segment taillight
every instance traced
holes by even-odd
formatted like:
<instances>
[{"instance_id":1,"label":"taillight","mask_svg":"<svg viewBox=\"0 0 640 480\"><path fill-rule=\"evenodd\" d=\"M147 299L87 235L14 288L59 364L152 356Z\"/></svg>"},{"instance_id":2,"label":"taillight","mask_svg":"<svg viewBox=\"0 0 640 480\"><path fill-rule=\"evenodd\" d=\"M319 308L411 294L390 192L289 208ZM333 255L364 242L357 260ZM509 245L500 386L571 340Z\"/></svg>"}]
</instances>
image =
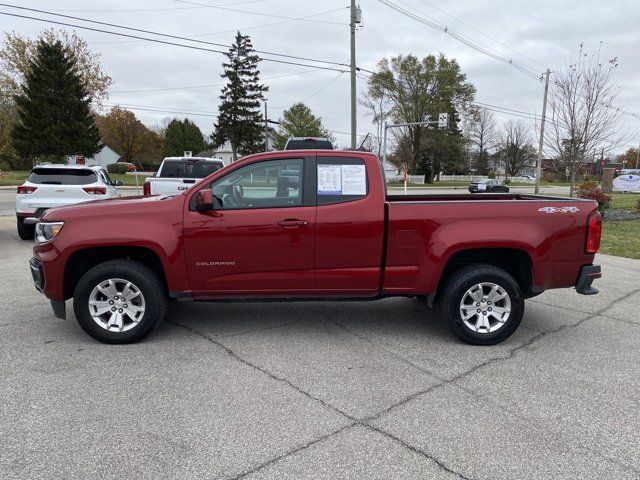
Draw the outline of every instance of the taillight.
<instances>
[{"instance_id":1,"label":"taillight","mask_svg":"<svg viewBox=\"0 0 640 480\"><path fill-rule=\"evenodd\" d=\"M150 182L145 182L143 185L143 195L146 196L150 196L151 194Z\"/></svg>"},{"instance_id":2,"label":"taillight","mask_svg":"<svg viewBox=\"0 0 640 480\"><path fill-rule=\"evenodd\" d=\"M30 186L18 186L17 189L17 194L30 194L36 191L38 187Z\"/></svg>"},{"instance_id":3,"label":"taillight","mask_svg":"<svg viewBox=\"0 0 640 480\"><path fill-rule=\"evenodd\" d=\"M83 187L83 189L86 193L91 194L98 195L102 195L106 194L106 187Z\"/></svg>"},{"instance_id":4,"label":"taillight","mask_svg":"<svg viewBox=\"0 0 640 480\"><path fill-rule=\"evenodd\" d=\"M595 212L588 217L587 226L587 233L585 245L585 254L596 254L600 246L602 229L602 217L599 212Z\"/></svg>"}]
</instances>

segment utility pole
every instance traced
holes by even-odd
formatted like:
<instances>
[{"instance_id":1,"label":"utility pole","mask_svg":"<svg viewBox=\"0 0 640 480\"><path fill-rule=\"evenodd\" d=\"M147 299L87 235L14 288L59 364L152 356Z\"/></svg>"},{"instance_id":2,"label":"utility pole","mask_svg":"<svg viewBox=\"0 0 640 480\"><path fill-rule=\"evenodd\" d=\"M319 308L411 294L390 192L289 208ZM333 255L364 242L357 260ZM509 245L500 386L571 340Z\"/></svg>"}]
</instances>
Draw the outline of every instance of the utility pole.
<instances>
[{"instance_id":1,"label":"utility pole","mask_svg":"<svg viewBox=\"0 0 640 480\"><path fill-rule=\"evenodd\" d=\"M547 102L550 71L548 68L545 75L545 84L543 100L543 104L539 143L538 155L536 167L535 194L539 194L540 184L542 173L543 148L544 146L544 134L546 115Z\"/></svg>"},{"instance_id":2,"label":"utility pole","mask_svg":"<svg viewBox=\"0 0 640 480\"><path fill-rule=\"evenodd\" d=\"M636 159L635 170L637 171L638 169L640 157L640 144L639 144L637 152Z\"/></svg>"},{"instance_id":3,"label":"utility pole","mask_svg":"<svg viewBox=\"0 0 640 480\"><path fill-rule=\"evenodd\" d=\"M356 130L356 51L355 43L356 39L355 35L356 29L356 7L355 0L351 0L350 11L350 72L351 76L350 80L351 94L351 148L356 148L357 135Z\"/></svg>"},{"instance_id":4,"label":"utility pole","mask_svg":"<svg viewBox=\"0 0 640 480\"><path fill-rule=\"evenodd\" d=\"M265 148L265 152L268 152L268 121L267 106L267 102L265 99L264 106L264 124Z\"/></svg>"}]
</instances>

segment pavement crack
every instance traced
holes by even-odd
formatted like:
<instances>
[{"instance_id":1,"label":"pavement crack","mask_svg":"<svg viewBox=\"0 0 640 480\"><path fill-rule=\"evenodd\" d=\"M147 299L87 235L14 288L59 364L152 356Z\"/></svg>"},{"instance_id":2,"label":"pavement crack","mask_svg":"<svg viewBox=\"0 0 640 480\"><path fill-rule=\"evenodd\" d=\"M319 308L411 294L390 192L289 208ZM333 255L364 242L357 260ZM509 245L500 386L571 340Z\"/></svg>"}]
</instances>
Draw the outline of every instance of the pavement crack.
<instances>
[{"instance_id":1,"label":"pavement crack","mask_svg":"<svg viewBox=\"0 0 640 480\"><path fill-rule=\"evenodd\" d=\"M353 421L357 421L356 418L343 411L320 398L313 395L294 384L285 378L279 376L266 369L255 364L245 359L228 347L214 338L189 326L168 319L164 321L188 331L223 349L229 356L251 368L264 374L274 380L287 385L306 397L319 403L326 408L338 413L343 416Z\"/></svg>"},{"instance_id":2,"label":"pavement crack","mask_svg":"<svg viewBox=\"0 0 640 480\"><path fill-rule=\"evenodd\" d=\"M307 443L294 448L284 453L241 473L231 478L231 480L236 480L257 472L258 471L264 468L279 462L288 457L326 440L360 423L355 421L351 423L318 438L312 440Z\"/></svg>"},{"instance_id":3,"label":"pavement crack","mask_svg":"<svg viewBox=\"0 0 640 480\"><path fill-rule=\"evenodd\" d=\"M472 480L472 478L466 476L450 467L433 455L407 443L398 437L386 431L367 423L362 423L362 425L398 443L405 448L430 460L443 470L454 475L464 480Z\"/></svg>"}]
</instances>

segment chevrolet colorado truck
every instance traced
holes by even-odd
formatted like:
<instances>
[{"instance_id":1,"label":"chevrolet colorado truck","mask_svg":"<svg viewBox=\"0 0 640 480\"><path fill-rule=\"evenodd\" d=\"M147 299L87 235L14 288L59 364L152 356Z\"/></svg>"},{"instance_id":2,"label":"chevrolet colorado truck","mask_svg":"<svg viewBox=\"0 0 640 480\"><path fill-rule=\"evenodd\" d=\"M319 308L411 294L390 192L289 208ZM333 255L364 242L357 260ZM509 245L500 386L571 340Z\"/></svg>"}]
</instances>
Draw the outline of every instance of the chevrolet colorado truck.
<instances>
[{"instance_id":1,"label":"chevrolet colorado truck","mask_svg":"<svg viewBox=\"0 0 640 480\"><path fill-rule=\"evenodd\" d=\"M592 264L600 242L602 220L595 201L514 194L387 195L381 162L375 155L359 151L295 150L252 155L218 170L181 194L113 199L46 210L36 228L36 242L30 267L36 288L50 299L55 317L65 318L65 300L72 298L76 320L92 338L108 343L131 343L146 337L165 316L170 299L202 301L279 299L370 300L393 296L418 297L440 308L453 333L465 342L480 345L496 344L510 336L522 320L525 300L548 289L575 287L578 294L598 293L591 283L601 275L599 266Z\"/></svg>"}]
</instances>

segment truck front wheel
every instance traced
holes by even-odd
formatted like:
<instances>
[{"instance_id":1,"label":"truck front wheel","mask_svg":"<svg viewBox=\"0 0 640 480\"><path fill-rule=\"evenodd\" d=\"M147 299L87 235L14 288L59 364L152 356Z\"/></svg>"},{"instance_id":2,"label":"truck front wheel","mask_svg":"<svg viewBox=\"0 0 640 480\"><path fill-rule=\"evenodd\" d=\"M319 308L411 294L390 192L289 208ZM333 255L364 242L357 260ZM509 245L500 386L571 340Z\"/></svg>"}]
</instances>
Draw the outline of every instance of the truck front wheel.
<instances>
[{"instance_id":1,"label":"truck front wheel","mask_svg":"<svg viewBox=\"0 0 640 480\"><path fill-rule=\"evenodd\" d=\"M89 270L79 281L74 292L74 310L77 321L86 332L95 339L105 343L116 344L134 343L148 336L165 316L167 307L167 297L164 285L153 270L142 263L130 260L112 260L100 264Z\"/></svg>"},{"instance_id":2,"label":"truck front wheel","mask_svg":"<svg viewBox=\"0 0 640 480\"><path fill-rule=\"evenodd\" d=\"M493 345L501 342L513 334L521 322L524 311L524 298L520 287L516 280L507 272L491 265L478 264L465 267L453 273L445 285L442 305L444 317L455 335L466 343L477 345Z\"/></svg>"}]
</instances>

